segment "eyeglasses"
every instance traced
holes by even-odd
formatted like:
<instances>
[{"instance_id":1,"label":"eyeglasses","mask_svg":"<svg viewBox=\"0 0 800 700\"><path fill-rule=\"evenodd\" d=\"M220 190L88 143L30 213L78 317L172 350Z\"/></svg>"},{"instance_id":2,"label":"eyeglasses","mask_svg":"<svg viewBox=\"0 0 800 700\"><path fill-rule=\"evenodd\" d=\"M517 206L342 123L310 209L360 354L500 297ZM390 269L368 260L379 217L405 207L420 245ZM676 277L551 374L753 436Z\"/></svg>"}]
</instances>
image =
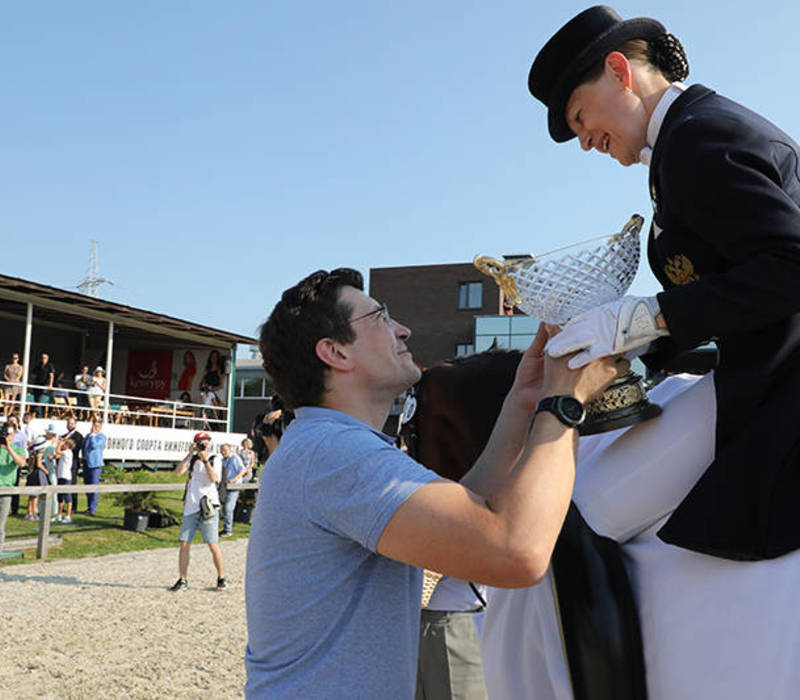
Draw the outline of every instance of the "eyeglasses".
<instances>
[{"instance_id":1,"label":"eyeglasses","mask_svg":"<svg viewBox=\"0 0 800 700\"><path fill-rule=\"evenodd\" d=\"M349 323L351 324L368 317L375 316L379 316L385 323L389 324L391 320L387 304L382 302L380 305L371 311L350 320Z\"/></svg>"}]
</instances>

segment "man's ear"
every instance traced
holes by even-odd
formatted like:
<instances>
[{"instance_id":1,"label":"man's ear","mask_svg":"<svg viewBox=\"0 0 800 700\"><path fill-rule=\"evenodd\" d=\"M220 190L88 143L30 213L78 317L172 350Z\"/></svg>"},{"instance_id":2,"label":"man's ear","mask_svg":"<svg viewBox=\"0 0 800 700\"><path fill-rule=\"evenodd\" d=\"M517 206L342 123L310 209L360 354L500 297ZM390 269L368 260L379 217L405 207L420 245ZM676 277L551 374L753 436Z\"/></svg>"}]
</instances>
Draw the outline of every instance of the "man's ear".
<instances>
[{"instance_id":1,"label":"man's ear","mask_svg":"<svg viewBox=\"0 0 800 700\"><path fill-rule=\"evenodd\" d=\"M605 70L614 81L624 87L630 88L633 82L631 65L627 58L620 51L612 51L605 57Z\"/></svg>"},{"instance_id":2,"label":"man's ear","mask_svg":"<svg viewBox=\"0 0 800 700\"><path fill-rule=\"evenodd\" d=\"M343 371L347 371L352 369L352 360L345 346L338 342L330 338L322 338L316 344L315 349L317 357L326 365L332 369Z\"/></svg>"}]
</instances>

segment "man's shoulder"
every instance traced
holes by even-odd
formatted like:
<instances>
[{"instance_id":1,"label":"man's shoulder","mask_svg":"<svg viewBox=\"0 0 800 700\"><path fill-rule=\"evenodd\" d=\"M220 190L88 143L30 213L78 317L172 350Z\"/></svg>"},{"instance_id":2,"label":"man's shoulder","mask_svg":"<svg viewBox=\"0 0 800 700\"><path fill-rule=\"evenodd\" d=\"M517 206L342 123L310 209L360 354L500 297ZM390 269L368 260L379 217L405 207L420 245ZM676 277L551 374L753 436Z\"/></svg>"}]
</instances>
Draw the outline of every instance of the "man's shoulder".
<instances>
[{"instance_id":1,"label":"man's shoulder","mask_svg":"<svg viewBox=\"0 0 800 700\"><path fill-rule=\"evenodd\" d=\"M324 446L325 452L339 455L344 454L352 455L357 451L371 447L377 449L391 446L379 434L368 426L358 421L339 420L337 416L319 416L312 419L302 420L295 419L288 428L282 440L281 445L285 443L294 450L301 449L314 449L318 446Z\"/></svg>"}]
</instances>

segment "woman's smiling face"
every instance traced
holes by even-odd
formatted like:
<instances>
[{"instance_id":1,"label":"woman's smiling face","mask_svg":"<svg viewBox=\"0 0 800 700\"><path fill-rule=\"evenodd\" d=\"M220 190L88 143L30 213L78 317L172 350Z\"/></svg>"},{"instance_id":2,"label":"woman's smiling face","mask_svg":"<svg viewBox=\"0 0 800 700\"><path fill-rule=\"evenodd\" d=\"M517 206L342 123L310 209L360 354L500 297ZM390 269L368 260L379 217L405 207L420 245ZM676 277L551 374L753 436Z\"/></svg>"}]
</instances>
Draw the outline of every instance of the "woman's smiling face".
<instances>
[{"instance_id":1,"label":"woman's smiling face","mask_svg":"<svg viewBox=\"0 0 800 700\"><path fill-rule=\"evenodd\" d=\"M605 67L600 77L591 82L584 82L574 89L566 106L565 117L568 125L577 136L583 150L595 149L602 153L607 153L625 166L638 162L641 149L646 146L646 135L649 118L642 101L631 89L632 75L630 64L621 54L614 52L607 57ZM624 63L611 58L613 55L623 58Z\"/></svg>"}]
</instances>

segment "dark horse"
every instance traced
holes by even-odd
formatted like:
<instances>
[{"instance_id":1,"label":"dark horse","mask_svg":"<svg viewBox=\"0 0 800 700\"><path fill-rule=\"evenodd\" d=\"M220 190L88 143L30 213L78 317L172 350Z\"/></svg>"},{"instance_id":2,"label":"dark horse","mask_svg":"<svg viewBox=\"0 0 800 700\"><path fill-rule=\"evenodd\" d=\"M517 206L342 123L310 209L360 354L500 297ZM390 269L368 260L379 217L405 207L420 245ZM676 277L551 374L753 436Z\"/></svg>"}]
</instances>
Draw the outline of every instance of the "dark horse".
<instances>
[{"instance_id":1,"label":"dark horse","mask_svg":"<svg viewBox=\"0 0 800 700\"><path fill-rule=\"evenodd\" d=\"M551 564L564 638L564 644L575 700L641 700L646 697L645 671L638 614L618 542L594 533L572 502L556 545ZM460 479L477 459L489 438L504 398L512 384L521 353L516 351L487 351L440 364L425 371L415 388L417 407L413 418L403 427L402 435L413 458L442 476L455 480Z\"/></svg>"}]
</instances>

